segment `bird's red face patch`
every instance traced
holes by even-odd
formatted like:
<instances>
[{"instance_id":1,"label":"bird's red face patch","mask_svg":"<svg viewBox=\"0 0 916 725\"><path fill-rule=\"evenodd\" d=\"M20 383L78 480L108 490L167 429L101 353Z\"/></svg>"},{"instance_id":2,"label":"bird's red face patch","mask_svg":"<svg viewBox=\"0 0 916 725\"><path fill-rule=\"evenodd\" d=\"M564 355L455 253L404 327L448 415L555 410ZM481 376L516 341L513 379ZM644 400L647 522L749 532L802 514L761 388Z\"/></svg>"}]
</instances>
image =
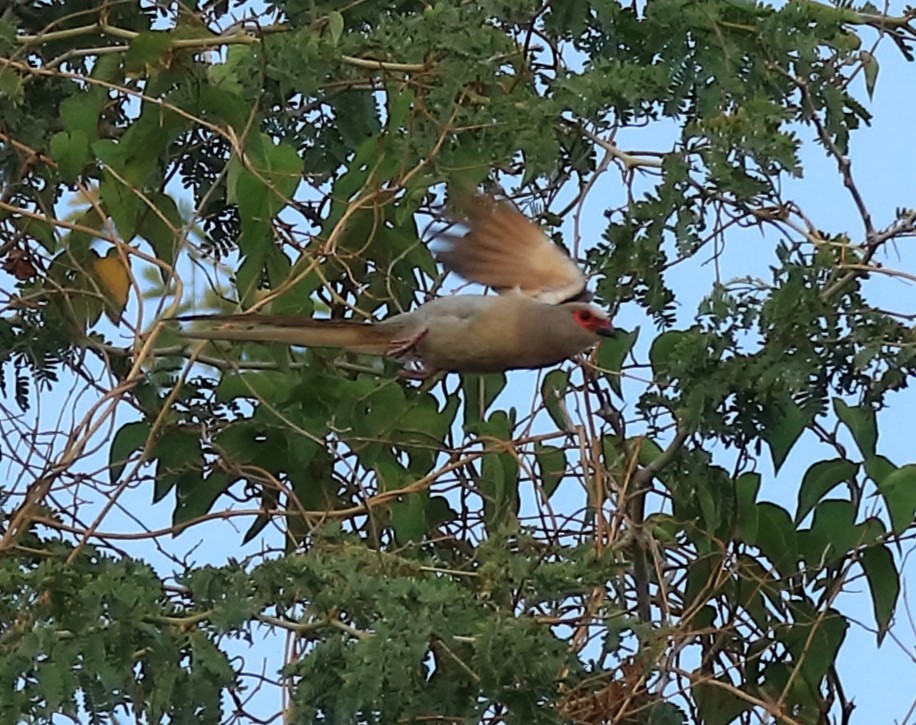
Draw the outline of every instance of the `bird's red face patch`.
<instances>
[{"instance_id":1,"label":"bird's red face patch","mask_svg":"<svg viewBox=\"0 0 916 725\"><path fill-rule=\"evenodd\" d=\"M587 308L580 308L574 310L572 314L575 322L584 328L595 334L603 336L610 336L613 332L613 327L608 317L598 311Z\"/></svg>"}]
</instances>

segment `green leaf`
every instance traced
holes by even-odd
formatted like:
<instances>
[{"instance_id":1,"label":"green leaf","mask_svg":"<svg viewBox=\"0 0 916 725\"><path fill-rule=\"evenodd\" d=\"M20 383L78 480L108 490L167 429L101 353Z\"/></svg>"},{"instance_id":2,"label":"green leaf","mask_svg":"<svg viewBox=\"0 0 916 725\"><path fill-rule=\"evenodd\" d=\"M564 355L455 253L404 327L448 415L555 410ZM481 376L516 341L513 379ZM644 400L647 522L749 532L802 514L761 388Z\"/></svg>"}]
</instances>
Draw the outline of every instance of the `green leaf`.
<instances>
[{"instance_id":1,"label":"green leaf","mask_svg":"<svg viewBox=\"0 0 916 725\"><path fill-rule=\"evenodd\" d=\"M269 222L256 220L248 223L243 221L243 232L238 239L239 245L243 250L242 260L236 272L234 280L239 300L242 307L247 307L254 303L263 278L265 264L270 252L269 242L271 226Z\"/></svg>"},{"instance_id":2,"label":"green leaf","mask_svg":"<svg viewBox=\"0 0 916 725\"><path fill-rule=\"evenodd\" d=\"M237 202L242 232L238 239L239 247L245 257L243 264L237 275L236 283L241 301L249 302L253 300L269 250L273 245L272 219L291 201L293 194L301 181L302 163L294 148L284 143L275 145L265 133L251 136L248 148L248 155L244 164L235 157L229 165L227 183L229 198Z\"/></svg>"},{"instance_id":3,"label":"green leaf","mask_svg":"<svg viewBox=\"0 0 916 725\"><path fill-rule=\"evenodd\" d=\"M898 468L896 465L884 456L880 455L875 456L866 460L864 466L866 474L870 478L877 483L885 478Z\"/></svg>"},{"instance_id":4,"label":"green leaf","mask_svg":"<svg viewBox=\"0 0 916 725\"><path fill-rule=\"evenodd\" d=\"M335 113L335 126L344 144L351 148L358 148L368 138L378 143L377 164L369 170L369 186L373 186L382 181L386 181L395 173L399 162L396 156L385 153L387 146L378 138L382 128L376 95L370 92L361 90L350 90L337 95L330 101Z\"/></svg>"},{"instance_id":5,"label":"green leaf","mask_svg":"<svg viewBox=\"0 0 916 725\"><path fill-rule=\"evenodd\" d=\"M288 473L294 499L287 503L287 509L292 513L297 513L302 509L313 511L332 510L339 499L337 482L332 474L333 460L327 449L312 440L298 436L288 436L288 457L290 469ZM311 532L313 526L308 520L297 517L290 521L291 531L295 530L303 535Z\"/></svg>"},{"instance_id":6,"label":"green leaf","mask_svg":"<svg viewBox=\"0 0 916 725\"><path fill-rule=\"evenodd\" d=\"M141 208L141 200L136 191L130 185L123 183L114 173L105 169L100 187L100 193L105 209L113 220L121 237L125 240L132 240L136 233L138 219ZM95 149L97 154L101 147L98 143Z\"/></svg>"},{"instance_id":7,"label":"green leaf","mask_svg":"<svg viewBox=\"0 0 916 725\"><path fill-rule=\"evenodd\" d=\"M694 559L687 565L687 578L684 588L684 599L688 609L697 613L701 620L705 617L708 623L708 615L700 609L715 595L710 585L718 574L722 563L722 556L717 553L703 555Z\"/></svg>"},{"instance_id":8,"label":"green leaf","mask_svg":"<svg viewBox=\"0 0 916 725\"><path fill-rule=\"evenodd\" d=\"M771 614L766 601L766 594L771 596L775 577L757 559L746 554L739 554L738 561L739 567L734 578L735 586L734 602L739 606L743 607L761 630L768 631L774 618Z\"/></svg>"},{"instance_id":9,"label":"green leaf","mask_svg":"<svg viewBox=\"0 0 916 725\"><path fill-rule=\"evenodd\" d=\"M75 94L64 99L60 106L60 118L64 128L72 133L80 132L91 142L95 142L98 138L98 131L99 117L107 96L92 92Z\"/></svg>"},{"instance_id":10,"label":"green leaf","mask_svg":"<svg viewBox=\"0 0 916 725\"><path fill-rule=\"evenodd\" d=\"M260 171L264 179L271 187L271 207L274 215L287 205L290 199L302 181L302 161L294 147L286 143L272 144L269 137L265 135L264 140L265 145L262 164Z\"/></svg>"},{"instance_id":11,"label":"green leaf","mask_svg":"<svg viewBox=\"0 0 916 725\"><path fill-rule=\"evenodd\" d=\"M626 358L637 341L639 333L638 327L630 333L618 328L613 337L602 340L598 352L598 365L612 389L618 397L622 397L621 371Z\"/></svg>"},{"instance_id":12,"label":"green leaf","mask_svg":"<svg viewBox=\"0 0 916 725\"><path fill-rule=\"evenodd\" d=\"M354 435L359 437L376 438L384 438L409 408L403 388L394 381L386 381L365 396L361 396L353 402L354 409L350 421Z\"/></svg>"},{"instance_id":13,"label":"green leaf","mask_svg":"<svg viewBox=\"0 0 916 725\"><path fill-rule=\"evenodd\" d=\"M875 545L864 549L859 556L859 561L865 573L871 593L876 623L878 627L877 638L877 644L880 646L890 627L900 592L900 584L899 573L895 564L893 554L887 546L881 545Z\"/></svg>"},{"instance_id":14,"label":"green leaf","mask_svg":"<svg viewBox=\"0 0 916 725\"><path fill-rule=\"evenodd\" d=\"M32 238L38 241L44 248L48 252L52 254L56 252L58 248L58 242L55 236L55 227L48 220L22 217L18 217L13 220L17 230L24 235Z\"/></svg>"},{"instance_id":15,"label":"green leaf","mask_svg":"<svg viewBox=\"0 0 916 725\"><path fill-rule=\"evenodd\" d=\"M719 496L714 483L723 475L727 480L727 473L719 467L710 467L708 476L698 477L694 491L694 502L699 505L702 521L703 531L715 536L722 522L721 505L725 500Z\"/></svg>"},{"instance_id":16,"label":"green leaf","mask_svg":"<svg viewBox=\"0 0 916 725\"><path fill-rule=\"evenodd\" d=\"M138 234L149 242L157 259L170 267L174 265L179 248L183 224L177 205L171 196L157 191L150 191L145 196L147 206L141 213L138 229ZM169 276L168 269L160 268L159 272L164 284L168 281Z\"/></svg>"},{"instance_id":17,"label":"green leaf","mask_svg":"<svg viewBox=\"0 0 916 725\"><path fill-rule=\"evenodd\" d=\"M356 151L353 158L345 172L336 178L333 186L331 207L322 225L322 235L326 237L331 235L347 211L351 200L366 184L373 169L376 165L382 152L377 137L371 137L362 142Z\"/></svg>"},{"instance_id":18,"label":"green leaf","mask_svg":"<svg viewBox=\"0 0 916 725\"><path fill-rule=\"evenodd\" d=\"M222 459L231 467L236 464L255 465L275 474L279 473L281 464L285 462L288 449L288 438L280 433L274 428L265 426L260 408L253 419L242 419L225 427L213 438L213 445L219 452Z\"/></svg>"},{"instance_id":19,"label":"green leaf","mask_svg":"<svg viewBox=\"0 0 916 725\"><path fill-rule=\"evenodd\" d=\"M225 492L233 481L224 471L213 471L207 477L202 479L197 476L183 476L178 479L176 489L177 495L175 508L173 512L172 522L174 526L180 526L199 517L209 513L217 499Z\"/></svg>"},{"instance_id":20,"label":"green leaf","mask_svg":"<svg viewBox=\"0 0 916 725\"><path fill-rule=\"evenodd\" d=\"M481 432L481 438L484 443L486 452L482 457L481 472L477 482L478 491L484 500L484 519L488 533L493 534L508 527L514 528L520 504L519 493L519 468L517 459L513 454L496 452L502 447L501 442L511 440L512 423L504 411L495 411L485 423L486 432Z\"/></svg>"},{"instance_id":21,"label":"green leaf","mask_svg":"<svg viewBox=\"0 0 916 725\"><path fill-rule=\"evenodd\" d=\"M198 89L198 94L194 99L196 105L188 103L184 110L227 124L240 134L247 132L247 123L249 119L249 107L243 98L228 89L209 84L202 84ZM227 178L227 191L230 199L236 199L237 195L233 196L235 188L231 178ZM230 54L234 49L238 53L247 55L251 53L250 49L242 50L230 47ZM241 168L241 162L234 158L235 164Z\"/></svg>"},{"instance_id":22,"label":"green leaf","mask_svg":"<svg viewBox=\"0 0 916 725\"><path fill-rule=\"evenodd\" d=\"M13 107L20 105L24 97L23 86L23 78L21 75L10 68L5 68L4 72L0 72L0 100Z\"/></svg>"},{"instance_id":23,"label":"green leaf","mask_svg":"<svg viewBox=\"0 0 916 725\"><path fill-rule=\"evenodd\" d=\"M751 704L748 700L733 693L733 686L730 680L723 680L721 685L702 679L692 687L692 693L696 703L698 712L704 725L727 725L734 722L744 713L751 709Z\"/></svg>"},{"instance_id":24,"label":"green leaf","mask_svg":"<svg viewBox=\"0 0 916 725\"><path fill-rule=\"evenodd\" d=\"M390 504L392 526L398 542L402 544L421 541L428 530L428 526L426 518L426 510L428 498L428 492L421 492L408 495L401 500L395 501Z\"/></svg>"},{"instance_id":25,"label":"green leaf","mask_svg":"<svg viewBox=\"0 0 916 725\"><path fill-rule=\"evenodd\" d=\"M916 464L909 464L894 470L882 478L876 480L876 485L886 504L894 533L902 534L912 525L916 516Z\"/></svg>"},{"instance_id":26,"label":"green leaf","mask_svg":"<svg viewBox=\"0 0 916 725\"><path fill-rule=\"evenodd\" d=\"M344 19L341 13L337 11L330 11L327 17L328 25L327 25L330 38L333 45L337 47L344 29Z\"/></svg>"},{"instance_id":27,"label":"green leaf","mask_svg":"<svg viewBox=\"0 0 916 725\"><path fill-rule=\"evenodd\" d=\"M876 453L876 447L878 435L877 426L874 410L864 405L856 407L849 406L841 399L835 398L833 402L836 415L848 428L865 460L871 459Z\"/></svg>"},{"instance_id":28,"label":"green leaf","mask_svg":"<svg viewBox=\"0 0 916 725\"><path fill-rule=\"evenodd\" d=\"M132 39L124 58L124 68L127 73L136 74L145 74L159 70L163 65L163 56L172 48L172 42L170 34L162 31L148 31L140 33Z\"/></svg>"},{"instance_id":29,"label":"green leaf","mask_svg":"<svg viewBox=\"0 0 916 725\"><path fill-rule=\"evenodd\" d=\"M759 514L756 502L761 482L760 473L747 472L738 477L735 483L737 508L737 533L741 540L753 545L758 539Z\"/></svg>"},{"instance_id":30,"label":"green leaf","mask_svg":"<svg viewBox=\"0 0 916 725\"><path fill-rule=\"evenodd\" d=\"M624 454L619 437L609 434L604 434L601 439L603 465L610 471L620 471L624 463Z\"/></svg>"},{"instance_id":31,"label":"green leaf","mask_svg":"<svg viewBox=\"0 0 916 725\"><path fill-rule=\"evenodd\" d=\"M772 407L769 411L767 424L761 434L769 446L775 471L779 471L787 456L810 421L810 415L804 412L797 404L790 400L786 400L777 406Z\"/></svg>"},{"instance_id":32,"label":"green leaf","mask_svg":"<svg viewBox=\"0 0 916 725\"><path fill-rule=\"evenodd\" d=\"M694 331L684 331L672 330L663 333L655 338L650 346L649 357L653 372L653 377L658 381L668 381L673 363L679 359L677 353L679 346L696 338L698 334Z\"/></svg>"},{"instance_id":33,"label":"green leaf","mask_svg":"<svg viewBox=\"0 0 916 725\"><path fill-rule=\"evenodd\" d=\"M214 63L209 66L207 74L212 86L236 96L244 95L244 67L253 56L254 52L252 47L240 45L231 45L225 50L225 63Z\"/></svg>"},{"instance_id":34,"label":"green leaf","mask_svg":"<svg viewBox=\"0 0 916 725\"><path fill-rule=\"evenodd\" d=\"M481 157L481 150L477 144L467 142L466 138L464 142L460 142L453 148L446 150L438 160L438 165L443 171L449 181L449 195L454 191L465 194L476 189L491 171L486 159Z\"/></svg>"},{"instance_id":35,"label":"green leaf","mask_svg":"<svg viewBox=\"0 0 916 725\"><path fill-rule=\"evenodd\" d=\"M97 56L93 65L91 73L91 78L109 83L116 83L123 78L122 58L119 52ZM108 92L102 88L92 88L91 93L95 93L104 100L108 100Z\"/></svg>"},{"instance_id":36,"label":"green leaf","mask_svg":"<svg viewBox=\"0 0 916 725\"><path fill-rule=\"evenodd\" d=\"M410 468L419 477L427 474L434 465L437 452L441 449L454 420L460 404L458 396L449 396L440 411L436 400L431 394L425 393L414 398L389 435L391 442L395 443L408 453L411 459Z\"/></svg>"},{"instance_id":37,"label":"green leaf","mask_svg":"<svg viewBox=\"0 0 916 725\"><path fill-rule=\"evenodd\" d=\"M301 181L302 162L294 148L284 143L275 145L267 135L261 135L256 142L252 144L253 157L246 166L239 168L235 186L235 193L242 221L259 227L269 221L289 203L293 194Z\"/></svg>"},{"instance_id":38,"label":"green leaf","mask_svg":"<svg viewBox=\"0 0 916 725\"><path fill-rule=\"evenodd\" d=\"M51 137L49 149L52 157L57 161L59 172L63 181L70 183L75 182L90 157L90 148L89 139L83 131L79 130L58 132Z\"/></svg>"},{"instance_id":39,"label":"green leaf","mask_svg":"<svg viewBox=\"0 0 916 725\"><path fill-rule=\"evenodd\" d=\"M59 710L67 698L67 688L66 683L69 673L66 666L67 662L59 662L52 659L37 664L37 679L41 689L41 694L47 701L48 706L51 711Z\"/></svg>"},{"instance_id":40,"label":"green leaf","mask_svg":"<svg viewBox=\"0 0 916 725\"><path fill-rule=\"evenodd\" d=\"M575 428L566 409L563 397L567 389L569 378L568 370L558 369L550 372L544 377L541 387L541 394L546 410L559 429L565 432L570 432Z\"/></svg>"},{"instance_id":41,"label":"green leaf","mask_svg":"<svg viewBox=\"0 0 916 725\"><path fill-rule=\"evenodd\" d=\"M410 471L402 465L387 451L375 464L374 468L380 482L380 490L385 491L395 491L404 487L412 478Z\"/></svg>"},{"instance_id":42,"label":"green leaf","mask_svg":"<svg viewBox=\"0 0 916 725\"><path fill-rule=\"evenodd\" d=\"M427 502L425 516L428 528L432 530L446 523L458 520L459 515L451 506L448 500L442 496L430 496Z\"/></svg>"},{"instance_id":43,"label":"green leaf","mask_svg":"<svg viewBox=\"0 0 916 725\"><path fill-rule=\"evenodd\" d=\"M815 505L819 501L839 483L851 480L855 475L859 466L845 459L834 459L816 462L806 471L798 494L798 504L795 519L796 524L800 523Z\"/></svg>"},{"instance_id":44,"label":"green leaf","mask_svg":"<svg viewBox=\"0 0 916 725\"><path fill-rule=\"evenodd\" d=\"M483 458L480 474L477 481L477 488L484 501L484 519L488 532L494 533L508 522L511 508L509 504L509 498L506 494L507 489L506 476L503 469L501 456L494 453L486 453Z\"/></svg>"},{"instance_id":45,"label":"green leaf","mask_svg":"<svg viewBox=\"0 0 916 725\"><path fill-rule=\"evenodd\" d=\"M873 100L873 96L879 71L879 64L874 55L866 51L860 51L860 58L864 72L866 90L870 100Z\"/></svg>"},{"instance_id":46,"label":"green leaf","mask_svg":"<svg viewBox=\"0 0 916 725\"><path fill-rule=\"evenodd\" d=\"M271 521L273 517L270 512L277 508L279 500L278 493L274 490L270 488L261 486L260 491L260 511L242 537L242 544L244 545L249 543L257 537Z\"/></svg>"},{"instance_id":47,"label":"green leaf","mask_svg":"<svg viewBox=\"0 0 916 725\"><path fill-rule=\"evenodd\" d=\"M201 467L202 463L201 443L196 431L174 428L170 428L163 433L154 444L150 457L151 460L156 460L156 475L153 496L153 504L164 498L180 480L185 480L186 475L198 480L202 479Z\"/></svg>"},{"instance_id":48,"label":"green leaf","mask_svg":"<svg viewBox=\"0 0 916 725\"><path fill-rule=\"evenodd\" d=\"M862 532L855 524L855 508L852 502L844 500L823 500L814 508L814 518L810 529L798 532L799 550L810 571L814 571L820 568L834 566L860 545Z\"/></svg>"},{"instance_id":49,"label":"green leaf","mask_svg":"<svg viewBox=\"0 0 916 725\"><path fill-rule=\"evenodd\" d=\"M831 666L835 664L838 651L845 637L849 624L846 619L834 610L817 611L805 601L795 600L789 605L796 622L780 632L779 638L791 652L793 661L800 664L800 670L805 680L803 687L792 694L801 693L806 701L810 697L810 693L815 692Z\"/></svg>"},{"instance_id":50,"label":"green leaf","mask_svg":"<svg viewBox=\"0 0 916 725\"><path fill-rule=\"evenodd\" d=\"M796 573L798 556L796 536L796 532L791 519L787 511L781 507L769 502L757 503L758 523L757 539L753 542L770 561L782 576L788 576Z\"/></svg>"},{"instance_id":51,"label":"green leaf","mask_svg":"<svg viewBox=\"0 0 916 725\"><path fill-rule=\"evenodd\" d=\"M638 460L639 464L644 466L652 464L663 452L662 448L655 440L644 437L640 437L634 441L638 446Z\"/></svg>"},{"instance_id":52,"label":"green leaf","mask_svg":"<svg viewBox=\"0 0 916 725\"><path fill-rule=\"evenodd\" d=\"M685 712L673 703L663 702L655 702L649 709L648 725L685 725L688 721Z\"/></svg>"},{"instance_id":53,"label":"green leaf","mask_svg":"<svg viewBox=\"0 0 916 725\"><path fill-rule=\"evenodd\" d=\"M406 118L416 99L415 94L412 93L409 87L392 83L389 83L386 88L387 92L386 97L388 109L386 128L391 129L397 129L401 128ZM428 187L428 184L422 184L424 189Z\"/></svg>"},{"instance_id":54,"label":"green leaf","mask_svg":"<svg viewBox=\"0 0 916 725\"><path fill-rule=\"evenodd\" d=\"M464 394L464 423L466 431L473 432L472 427L483 419L486 412L505 387L508 379L504 373L496 373L487 375L466 374L462 375L461 383Z\"/></svg>"},{"instance_id":55,"label":"green leaf","mask_svg":"<svg viewBox=\"0 0 916 725\"><path fill-rule=\"evenodd\" d=\"M216 389L217 400L225 403L233 401L238 398L253 398L259 400L283 401L287 399L283 392L292 392L290 376L269 372L265 373L257 372L248 373L232 373L223 375Z\"/></svg>"},{"instance_id":56,"label":"green leaf","mask_svg":"<svg viewBox=\"0 0 916 725\"><path fill-rule=\"evenodd\" d=\"M564 477L567 469L567 457L564 449L558 447L537 443L534 450L540 477L540 486L544 496L549 499L554 493Z\"/></svg>"},{"instance_id":57,"label":"green leaf","mask_svg":"<svg viewBox=\"0 0 916 725\"><path fill-rule=\"evenodd\" d=\"M112 485L116 483L124 469L126 462L134 451L144 448L151 430L150 424L146 421L136 421L124 425L114 434L109 452L109 479Z\"/></svg>"}]
</instances>

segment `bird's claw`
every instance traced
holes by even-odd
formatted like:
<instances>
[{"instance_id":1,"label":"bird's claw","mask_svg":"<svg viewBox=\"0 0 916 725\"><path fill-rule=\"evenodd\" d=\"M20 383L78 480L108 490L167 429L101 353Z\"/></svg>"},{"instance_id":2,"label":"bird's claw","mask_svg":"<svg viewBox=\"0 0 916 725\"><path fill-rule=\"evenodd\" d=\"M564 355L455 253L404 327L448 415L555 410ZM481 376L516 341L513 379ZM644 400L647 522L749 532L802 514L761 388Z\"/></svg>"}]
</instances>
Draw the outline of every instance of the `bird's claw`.
<instances>
[{"instance_id":1,"label":"bird's claw","mask_svg":"<svg viewBox=\"0 0 916 725\"><path fill-rule=\"evenodd\" d=\"M423 367L421 363L413 367L403 367L398 373L398 378L409 380L425 380L434 374L435 371Z\"/></svg>"},{"instance_id":2,"label":"bird's claw","mask_svg":"<svg viewBox=\"0 0 916 725\"><path fill-rule=\"evenodd\" d=\"M408 337L391 340L387 355L396 359L409 358L405 366L398 374L398 378L412 380L426 380L435 372L426 368L416 353L416 347L427 334L428 330L424 329Z\"/></svg>"},{"instance_id":3,"label":"bird's claw","mask_svg":"<svg viewBox=\"0 0 916 725\"><path fill-rule=\"evenodd\" d=\"M417 345L426 335L428 330L424 329L419 332L406 338L392 339L387 354L391 357L398 358L403 357L414 352Z\"/></svg>"}]
</instances>

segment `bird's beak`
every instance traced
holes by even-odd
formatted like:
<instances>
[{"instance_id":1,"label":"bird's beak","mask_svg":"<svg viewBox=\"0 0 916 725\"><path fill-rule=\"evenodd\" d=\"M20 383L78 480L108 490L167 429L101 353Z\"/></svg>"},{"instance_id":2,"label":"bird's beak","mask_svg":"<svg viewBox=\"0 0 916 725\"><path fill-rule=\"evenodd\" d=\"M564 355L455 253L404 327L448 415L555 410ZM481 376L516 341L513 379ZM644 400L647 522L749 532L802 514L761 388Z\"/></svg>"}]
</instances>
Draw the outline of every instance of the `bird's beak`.
<instances>
[{"instance_id":1,"label":"bird's beak","mask_svg":"<svg viewBox=\"0 0 916 725\"><path fill-rule=\"evenodd\" d=\"M594 330L597 334L603 337L613 337L616 335L616 331L610 321L606 321L603 325L599 327Z\"/></svg>"}]
</instances>

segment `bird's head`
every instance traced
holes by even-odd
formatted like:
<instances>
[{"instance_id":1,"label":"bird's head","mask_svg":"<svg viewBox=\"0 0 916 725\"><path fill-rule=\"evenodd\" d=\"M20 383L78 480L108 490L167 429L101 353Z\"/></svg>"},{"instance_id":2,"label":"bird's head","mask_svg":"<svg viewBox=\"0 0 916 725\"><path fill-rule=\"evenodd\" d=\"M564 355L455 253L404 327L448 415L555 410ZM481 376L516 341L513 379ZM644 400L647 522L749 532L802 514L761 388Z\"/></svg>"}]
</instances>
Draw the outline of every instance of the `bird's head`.
<instances>
[{"instance_id":1,"label":"bird's head","mask_svg":"<svg viewBox=\"0 0 916 725\"><path fill-rule=\"evenodd\" d=\"M614 328L607 314L595 307L590 305L577 305L572 308L572 316L575 323L589 331L597 335L608 337L614 335Z\"/></svg>"}]
</instances>

